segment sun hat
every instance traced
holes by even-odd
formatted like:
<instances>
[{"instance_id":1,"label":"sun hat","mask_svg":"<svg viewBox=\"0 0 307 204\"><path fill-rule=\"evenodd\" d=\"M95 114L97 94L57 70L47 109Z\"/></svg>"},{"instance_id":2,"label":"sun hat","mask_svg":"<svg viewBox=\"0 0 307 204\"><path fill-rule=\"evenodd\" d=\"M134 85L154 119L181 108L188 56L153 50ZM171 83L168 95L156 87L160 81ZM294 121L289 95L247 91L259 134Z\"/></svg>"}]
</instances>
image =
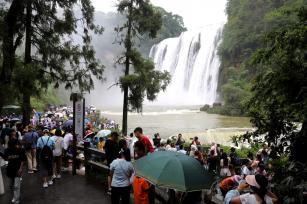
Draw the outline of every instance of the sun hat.
<instances>
[{"instance_id":1,"label":"sun hat","mask_svg":"<svg viewBox=\"0 0 307 204\"><path fill-rule=\"evenodd\" d=\"M266 188L268 184L268 180L262 175L258 174L256 175L250 175L246 176L246 178L245 179L247 184L249 184L249 185L259 189L263 188L262 189Z\"/></svg>"}]
</instances>

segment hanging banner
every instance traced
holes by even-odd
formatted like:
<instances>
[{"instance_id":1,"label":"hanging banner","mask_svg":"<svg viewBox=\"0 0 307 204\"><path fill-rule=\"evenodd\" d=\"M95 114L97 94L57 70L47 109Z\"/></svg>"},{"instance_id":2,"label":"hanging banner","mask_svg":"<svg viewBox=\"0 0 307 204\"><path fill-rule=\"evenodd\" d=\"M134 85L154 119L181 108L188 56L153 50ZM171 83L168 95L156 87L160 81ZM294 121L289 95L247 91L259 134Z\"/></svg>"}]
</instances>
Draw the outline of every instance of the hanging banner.
<instances>
[{"instance_id":1,"label":"hanging banner","mask_svg":"<svg viewBox=\"0 0 307 204\"><path fill-rule=\"evenodd\" d=\"M78 142L82 141L84 134L84 115L85 111L84 106L85 103L84 99L79 99L75 101L74 102L74 131L77 141Z\"/></svg>"}]
</instances>

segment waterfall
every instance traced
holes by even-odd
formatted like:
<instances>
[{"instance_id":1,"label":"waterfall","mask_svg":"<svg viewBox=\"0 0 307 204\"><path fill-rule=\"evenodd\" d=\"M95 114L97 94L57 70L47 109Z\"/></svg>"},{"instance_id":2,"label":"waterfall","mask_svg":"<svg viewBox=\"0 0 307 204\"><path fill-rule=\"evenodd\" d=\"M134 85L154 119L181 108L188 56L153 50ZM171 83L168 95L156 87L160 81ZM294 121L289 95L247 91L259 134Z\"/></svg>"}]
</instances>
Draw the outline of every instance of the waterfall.
<instances>
[{"instance_id":1,"label":"waterfall","mask_svg":"<svg viewBox=\"0 0 307 204\"><path fill-rule=\"evenodd\" d=\"M199 105L208 104L212 105L217 99L217 90L220 61L216 51L221 40L222 30L224 23L217 25L209 25L197 30L187 31L181 34L179 37L166 39L155 45L151 49L149 57L155 62L155 69L161 71L165 70L171 73L172 79L171 83L165 92L160 94L157 101L158 104L169 105Z\"/></svg>"}]
</instances>

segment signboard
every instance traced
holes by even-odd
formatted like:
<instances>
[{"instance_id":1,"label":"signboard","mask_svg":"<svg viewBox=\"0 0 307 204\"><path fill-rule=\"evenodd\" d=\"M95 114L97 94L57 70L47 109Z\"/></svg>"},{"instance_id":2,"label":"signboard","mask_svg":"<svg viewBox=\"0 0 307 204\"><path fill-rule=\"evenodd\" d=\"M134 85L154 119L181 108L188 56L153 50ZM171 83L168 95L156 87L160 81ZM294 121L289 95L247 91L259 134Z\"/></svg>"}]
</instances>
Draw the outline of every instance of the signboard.
<instances>
[{"instance_id":1,"label":"signboard","mask_svg":"<svg viewBox=\"0 0 307 204\"><path fill-rule=\"evenodd\" d=\"M78 142L79 142L83 139L84 133L84 99L79 99L75 101L74 102L74 131L77 141Z\"/></svg>"}]
</instances>

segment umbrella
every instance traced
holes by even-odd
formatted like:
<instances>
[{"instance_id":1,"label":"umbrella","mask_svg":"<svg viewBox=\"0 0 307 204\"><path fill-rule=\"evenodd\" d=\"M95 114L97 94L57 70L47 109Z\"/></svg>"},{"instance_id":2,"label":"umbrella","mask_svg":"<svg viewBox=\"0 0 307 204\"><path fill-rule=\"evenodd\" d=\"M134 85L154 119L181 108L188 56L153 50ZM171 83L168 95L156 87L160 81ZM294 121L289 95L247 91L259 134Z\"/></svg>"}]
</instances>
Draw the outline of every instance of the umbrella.
<instances>
[{"instance_id":1,"label":"umbrella","mask_svg":"<svg viewBox=\"0 0 307 204\"><path fill-rule=\"evenodd\" d=\"M9 120L12 122L17 122L21 120L18 118L13 118Z\"/></svg>"},{"instance_id":2,"label":"umbrella","mask_svg":"<svg viewBox=\"0 0 307 204\"><path fill-rule=\"evenodd\" d=\"M205 170L197 160L184 154L175 152L167 151L159 151L149 154L144 157L137 160L134 165L135 169L136 175L143 178L158 187L173 189L184 192L198 191L204 189L209 189L214 181L214 177L207 171Z\"/></svg>"},{"instance_id":3,"label":"umbrella","mask_svg":"<svg viewBox=\"0 0 307 204\"><path fill-rule=\"evenodd\" d=\"M55 135L55 133L56 129L54 129L49 132L54 135ZM62 135L65 133L62 129L61 131Z\"/></svg>"},{"instance_id":4,"label":"umbrella","mask_svg":"<svg viewBox=\"0 0 307 204\"><path fill-rule=\"evenodd\" d=\"M100 130L96 135L95 137L99 138L102 137L106 137L111 134L111 130Z\"/></svg>"},{"instance_id":5,"label":"umbrella","mask_svg":"<svg viewBox=\"0 0 307 204\"><path fill-rule=\"evenodd\" d=\"M73 126L73 120L68 120L64 122L63 127L64 128L69 128Z\"/></svg>"}]
</instances>

